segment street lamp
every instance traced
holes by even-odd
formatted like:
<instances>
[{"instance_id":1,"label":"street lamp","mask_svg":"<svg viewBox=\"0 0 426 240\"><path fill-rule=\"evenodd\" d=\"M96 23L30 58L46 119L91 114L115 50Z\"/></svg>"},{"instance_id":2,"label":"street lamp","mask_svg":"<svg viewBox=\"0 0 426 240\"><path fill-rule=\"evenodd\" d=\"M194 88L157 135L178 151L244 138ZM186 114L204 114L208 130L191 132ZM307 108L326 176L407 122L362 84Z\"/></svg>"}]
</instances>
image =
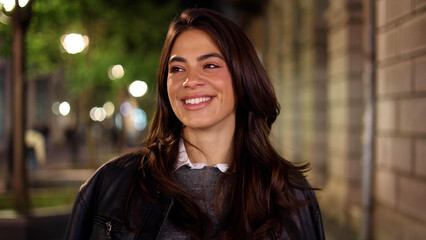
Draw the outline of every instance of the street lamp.
<instances>
[{"instance_id":1,"label":"street lamp","mask_svg":"<svg viewBox=\"0 0 426 240\"><path fill-rule=\"evenodd\" d=\"M28 4L29 0L18 0L18 5L22 8L26 6Z\"/></svg>"},{"instance_id":2,"label":"street lamp","mask_svg":"<svg viewBox=\"0 0 426 240\"><path fill-rule=\"evenodd\" d=\"M25 159L25 116L26 114L24 109L26 109L25 100L25 96L26 96L24 88L25 82L25 66L24 68L25 56L24 52L25 46L25 37L31 18L31 9L33 1L23 0L18 1L18 6L16 6L16 0L1 0L0 10L4 9L10 17L12 28L12 62L11 79L13 79L13 99L12 116L14 120L12 133L13 132L12 152L13 160L13 175L12 179L14 194L14 200L15 206L18 212L24 215L28 213L29 203Z\"/></svg>"},{"instance_id":3,"label":"street lamp","mask_svg":"<svg viewBox=\"0 0 426 240\"><path fill-rule=\"evenodd\" d=\"M66 102L62 102L59 106L59 113L63 116L67 116L69 114L71 109L69 103L65 101Z\"/></svg>"},{"instance_id":4,"label":"street lamp","mask_svg":"<svg viewBox=\"0 0 426 240\"><path fill-rule=\"evenodd\" d=\"M61 43L66 52L70 54L76 54L81 52L87 47L89 43L89 39L87 36L75 33L69 33L71 34L66 34L61 37Z\"/></svg>"},{"instance_id":5,"label":"street lamp","mask_svg":"<svg viewBox=\"0 0 426 240\"><path fill-rule=\"evenodd\" d=\"M122 65L118 64L113 66L112 66L109 68L108 75L111 80L116 80L122 78L124 75L124 69Z\"/></svg>"},{"instance_id":6,"label":"street lamp","mask_svg":"<svg viewBox=\"0 0 426 240\"><path fill-rule=\"evenodd\" d=\"M14 9L16 4L15 1L16 0L0 0L0 4L2 4L6 12L10 12ZM28 4L29 0L18 0L18 3L19 7L23 8Z\"/></svg>"},{"instance_id":7,"label":"street lamp","mask_svg":"<svg viewBox=\"0 0 426 240\"><path fill-rule=\"evenodd\" d=\"M11 12L15 7L15 0L0 0L0 2L3 6L3 8L4 8L6 12Z\"/></svg>"},{"instance_id":8,"label":"street lamp","mask_svg":"<svg viewBox=\"0 0 426 240\"><path fill-rule=\"evenodd\" d=\"M133 82L132 82L129 87L129 91L131 95L135 97L139 97L143 96L147 92L148 88L147 84L143 81L137 80Z\"/></svg>"}]
</instances>

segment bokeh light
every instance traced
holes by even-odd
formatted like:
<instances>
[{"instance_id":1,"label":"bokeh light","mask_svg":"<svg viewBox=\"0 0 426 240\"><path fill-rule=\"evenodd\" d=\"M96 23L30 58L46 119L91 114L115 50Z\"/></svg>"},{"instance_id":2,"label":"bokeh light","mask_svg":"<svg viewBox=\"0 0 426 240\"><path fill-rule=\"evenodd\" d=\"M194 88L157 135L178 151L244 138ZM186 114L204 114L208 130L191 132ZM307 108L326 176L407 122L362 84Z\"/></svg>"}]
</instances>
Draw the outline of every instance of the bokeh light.
<instances>
[{"instance_id":1,"label":"bokeh light","mask_svg":"<svg viewBox=\"0 0 426 240\"><path fill-rule=\"evenodd\" d=\"M122 78L124 75L124 70L123 66L118 64L110 67L108 73L109 78L112 80L116 80Z\"/></svg>"},{"instance_id":2,"label":"bokeh light","mask_svg":"<svg viewBox=\"0 0 426 240\"><path fill-rule=\"evenodd\" d=\"M79 53L83 51L88 45L89 44L89 40L87 36L84 36L80 34L74 33L70 33L72 34L67 34L62 36L61 38L61 42L63 47L68 53L73 54Z\"/></svg>"},{"instance_id":3,"label":"bokeh light","mask_svg":"<svg viewBox=\"0 0 426 240\"><path fill-rule=\"evenodd\" d=\"M123 116L129 116L131 114L132 110L132 105L128 102L127 101L123 103L120 107L120 111Z\"/></svg>"},{"instance_id":4,"label":"bokeh light","mask_svg":"<svg viewBox=\"0 0 426 240\"><path fill-rule=\"evenodd\" d=\"M29 0L18 0L18 5L22 8L26 6L28 4Z\"/></svg>"},{"instance_id":5,"label":"bokeh light","mask_svg":"<svg viewBox=\"0 0 426 240\"><path fill-rule=\"evenodd\" d=\"M56 102L52 104L52 111L55 115L59 115L60 114L59 110L60 102Z\"/></svg>"},{"instance_id":6,"label":"bokeh light","mask_svg":"<svg viewBox=\"0 0 426 240\"><path fill-rule=\"evenodd\" d=\"M107 114L104 108L100 107L94 107L90 110L89 114L90 118L94 121L98 121L100 122L104 121L107 115Z\"/></svg>"},{"instance_id":7,"label":"bokeh light","mask_svg":"<svg viewBox=\"0 0 426 240\"><path fill-rule=\"evenodd\" d=\"M59 113L63 116L67 116L69 114L71 109L69 103L65 101L66 102L62 102L59 106Z\"/></svg>"},{"instance_id":8,"label":"bokeh light","mask_svg":"<svg viewBox=\"0 0 426 240\"><path fill-rule=\"evenodd\" d=\"M147 84L144 81L136 80L129 86L129 91L132 96L136 97L140 97L144 95L147 92L148 88Z\"/></svg>"},{"instance_id":9,"label":"bokeh light","mask_svg":"<svg viewBox=\"0 0 426 240\"><path fill-rule=\"evenodd\" d=\"M134 126L136 130L140 131L144 130L147 125L147 116L145 111L139 108L135 108L133 111L133 120Z\"/></svg>"},{"instance_id":10,"label":"bokeh light","mask_svg":"<svg viewBox=\"0 0 426 240\"><path fill-rule=\"evenodd\" d=\"M12 11L15 7L15 0L0 0L0 3L4 4L3 5L4 10L7 12L8 12Z\"/></svg>"},{"instance_id":11,"label":"bokeh light","mask_svg":"<svg viewBox=\"0 0 426 240\"><path fill-rule=\"evenodd\" d=\"M97 108L94 113L94 115L97 120L97 121L101 121L105 120L106 116L106 111L102 108Z\"/></svg>"},{"instance_id":12,"label":"bokeh light","mask_svg":"<svg viewBox=\"0 0 426 240\"><path fill-rule=\"evenodd\" d=\"M110 101L106 102L103 106L103 110L104 108L106 112L106 117L110 117L114 114L115 108L114 104L111 102Z\"/></svg>"},{"instance_id":13,"label":"bokeh light","mask_svg":"<svg viewBox=\"0 0 426 240\"><path fill-rule=\"evenodd\" d=\"M123 123L122 116L119 114L118 113L115 117L115 122L117 129L121 130L123 126Z\"/></svg>"}]
</instances>

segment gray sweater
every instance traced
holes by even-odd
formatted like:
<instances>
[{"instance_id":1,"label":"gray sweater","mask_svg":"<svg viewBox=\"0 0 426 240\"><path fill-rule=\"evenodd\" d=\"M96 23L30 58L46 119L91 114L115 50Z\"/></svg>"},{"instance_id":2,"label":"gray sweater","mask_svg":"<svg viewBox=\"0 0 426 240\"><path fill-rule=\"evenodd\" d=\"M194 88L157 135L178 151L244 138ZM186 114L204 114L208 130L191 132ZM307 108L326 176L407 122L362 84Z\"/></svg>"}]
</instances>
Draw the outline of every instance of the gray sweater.
<instances>
[{"instance_id":1,"label":"gray sweater","mask_svg":"<svg viewBox=\"0 0 426 240\"><path fill-rule=\"evenodd\" d=\"M205 167L201 169L191 169L187 166L183 166L175 172L175 175L180 186L181 186L196 197L194 201L202 210L208 214L213 224L214 229L214 233L218 233L220 226L214 204L215 194L218 183L223 174L217 167ZM161 230L159 239L190 239L190 236L176 228L172 223L169 218L167 218Z\"/></svg>"}]
</instances>

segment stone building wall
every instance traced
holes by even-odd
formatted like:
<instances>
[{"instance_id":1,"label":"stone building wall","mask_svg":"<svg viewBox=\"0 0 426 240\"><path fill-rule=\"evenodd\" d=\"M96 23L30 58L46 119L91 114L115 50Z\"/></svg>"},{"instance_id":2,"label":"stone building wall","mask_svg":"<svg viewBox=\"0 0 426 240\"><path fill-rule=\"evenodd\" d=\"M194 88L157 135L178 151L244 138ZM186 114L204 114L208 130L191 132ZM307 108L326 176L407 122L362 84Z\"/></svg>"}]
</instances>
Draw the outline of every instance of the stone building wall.
<instances>
[{"instance_id":1,"label":"stone building wall","mask_svg":"<svg viewBox=\"0 0 426 240\"><path fill-rule=\"evenodd\" d=\"M328 36L328 42L327 87L327 119L328 127L327 170L328 178L324 188L323 207L326 214L348 224L354 228L358 228L361 215L360 209L361 193L361 165L364 101L362 78L363 63L362 54L363 35L362 0L330 0L327 12L327 19L329 31Z\"/></svg>"},{"instance_id":2,"label":"stone building wall","mask_svg":"<svg viewBox=\"0 0 426 240\"><path fill-rule=\"evenodd\" d=\"M336 225L346 226L359 233L363 225L362 191L364 136L365 128L364 121L366 88L365 84L366 32L368 0L313 0L299 1L269 0L263 14L257 15L246 25L246 30L276 86L278 96L281 106L281 113L272 132L277 146L287 159L296 162L311 161L312 170L308 177L312 184L322 188L318 195L324 216L335 220ZM423 239L426 234L426 35L426 0L375 0L375 30L375 98L376 120L373 124L375 136L373 150L372 205L373 217L371 223L372 239Z\"/></svg>"},{"instance_id":3,"label":"stone building wall","mask_svg":"<svg viewBox=\"0 0 426 240\"><path fill-rule=\"evenodd\" d=\"M426 1L377 0L376 5L377 13L376 23L377 65L376 69L377 125L375 173L375 229L374 233L375 239L423 239L426 235L426 77Z\"/></svg>"},{"instance_id":4,"label":"stone building wall","mask_svg":"<svg viewBox=\"0 0 426 240\"><path fill-rule=\"evenodd\" d=\"M296 162L303 162L310 161L314 167L311 177L319 185L323 185L325 178L326 165L325 167L327 142L327 91L326 84L327 80L326 67L327 24L322 13L326 6L326 0L316 1L290 1L270 0L265 13L252 19L246 31L254 44L277 89L277 94L281 107L281 113L278 120L274 125L273 136L279 149L286 158Z\"/></svg>"}]
</instances>

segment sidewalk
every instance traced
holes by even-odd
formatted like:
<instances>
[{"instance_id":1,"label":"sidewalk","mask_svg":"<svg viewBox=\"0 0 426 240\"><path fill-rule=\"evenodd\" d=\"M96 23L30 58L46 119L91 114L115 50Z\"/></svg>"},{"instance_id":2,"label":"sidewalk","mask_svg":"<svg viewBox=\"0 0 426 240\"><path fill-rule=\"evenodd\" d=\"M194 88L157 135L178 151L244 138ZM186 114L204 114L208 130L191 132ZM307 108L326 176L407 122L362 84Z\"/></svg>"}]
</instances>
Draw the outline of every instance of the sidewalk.
<instances>
[{"instance_id":1,"label":"sidewalk","mask_svg":"<svg viewBox=\"0 0 426 240\"><path fill-rule=\"evenodd\" d=\"M106 162L117 154L111 146L105 146L101 148L96 148L96 161L92 169L86 168L89 164L87 157L87 153L82 146L77 154L72 154L70 149L65 147L61 147L50 149L47 154L47 160L45 165L28 170L28 186L30 194L38 191L51 190L62 188L75 188L76 193L81 185L95 172L96 168ZM0 239L10 239L17 240L36 239L51 240L62 239L65 232L69 217L72 208L72 204L61 206L37 208L31 209L29 215L24 217L11 210L4 210L0 211ZM6 192L6 179L7 173L6 166L0 166L0 193ZM72 158L77 156L77 160Z\"/></svg>"}]
</instances>

